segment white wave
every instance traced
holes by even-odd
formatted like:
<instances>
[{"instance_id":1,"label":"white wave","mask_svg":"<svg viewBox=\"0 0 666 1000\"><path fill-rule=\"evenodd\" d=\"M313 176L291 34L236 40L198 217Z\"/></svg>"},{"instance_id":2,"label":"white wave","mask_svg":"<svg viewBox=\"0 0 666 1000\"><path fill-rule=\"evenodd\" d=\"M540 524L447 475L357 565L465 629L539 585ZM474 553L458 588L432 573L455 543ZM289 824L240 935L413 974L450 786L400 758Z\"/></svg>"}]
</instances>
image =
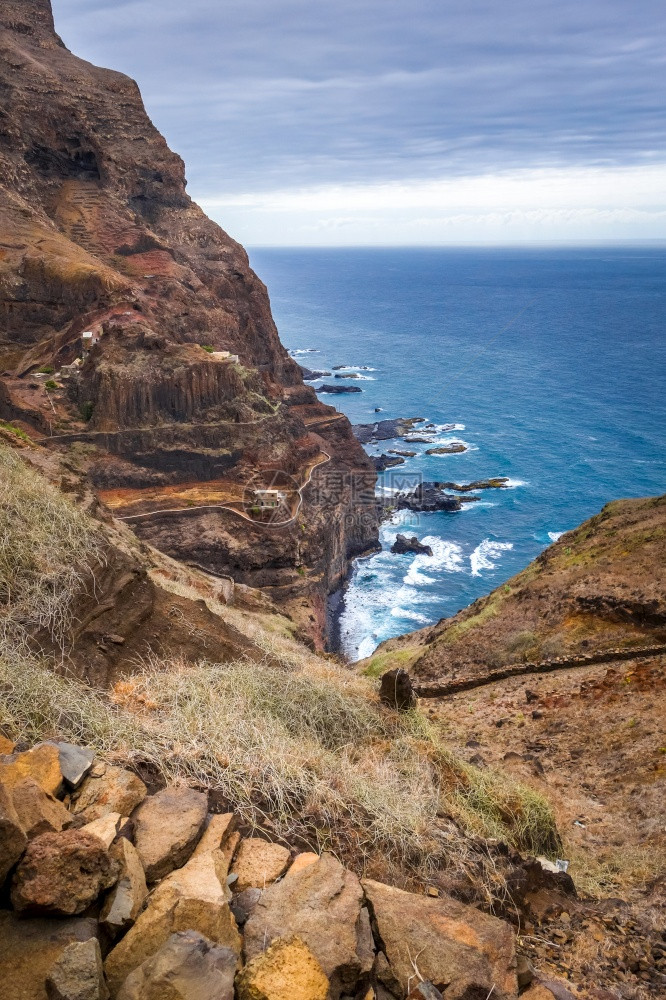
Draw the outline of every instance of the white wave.
<instances>
[{"instance_id":1,"label":"white wave","mask_svg":"<svg viewBox=\"0 0 666 1000\"><path fill-rule=\"evenodd\" d=\"M358 374L354 374L352 381L375 381L376 379L371 376L362 375ZM346 378L351 378L351 376L343 376ZM337 372L336 377L341 373Z\"/></svg>"},{"instance_id":2,"label":"white wave","mask_svg":"<svg viewBox=\"0 0 666 1000\"><path fill-rule=\"evenodd\" d=\"M359 661L372 655L381 640L376 636L365 636L359 644L356 655Z\"/></svg>"},{"instance_id":3,"label":"white wave","mask_svg":"<svg viewBox=\"0 0 666 1000\"><path fill-rule=\"evenodd\" d=\"M431 620L430 618L417 612L412 611L398 607L391 608L391 615L395 617L402 618L417 622L423 624L428 624Z\"/></svg>"},{"instance_id":4,"label":"white wave","mask_svg":"<svg viewBox=\"0 0 666 1000\"><path fill-rule=\"evenodd\" d=\"M525 481L518 479L507 478L505 485L505 488L513 488L530 485L527 481Z\"/></svg>"},{"instance_id":5,"label":"white wave","mask_svg":"<svg viewBox=\"0 0 666 1000\"><path fill-rule=\"evenodd\" d=\"M448 436L449 437L434 437L429 446L433 446L437 447L458 444L464 445L466 452L478 450L478 446L470 443L460 438ZM454 452L434 457L449 457L450 454L464 454L464 452Z\"/></svg>"},{"instance_id":6,"label":"white wave","mask_svg":"<svg viewBox=\"0 0 666 1000\"><path fill-rule=\"evenodd\" d=\"M482 570L492 570L496 568L496 564L493 560L498 558L501 553L505 551L509 551L513 549L513 544L508 542L496 542L489 539L484 539L474 550L470 557L471 572L472 576L480 576Z\"/></svg>"},{"instance_id":7,"label":"white wave","mask_svg":"<svg viewBox=\"0 0 666 1000\"><path fill-rule=\"evenodd\" d=\"M318 349L309 348L307 349L294 349L289 352L293 356L306 354L311 353L321 353Z\"/></svg>"},{"instance_id":8,"label":"white wave","mask_svg":"<svg viewBox=\"0 0 666 1000\"><path fill-rule=\"evenodd\" d=\"M376 371L377 369L371 366L363 365L349 365L345 366L335 366L334 371Z\"/></svg>"},{"instance_id":9,"label":"white wave","mask_svg":"<svg viewBox=\"0 0 666 1000\"><path fill-rule=\"evenodd\" d=\"M556 530L552 532L548 532L548 536L551 541L555 542L567 532L561 531L557 532Z\"/></svg>"},{"instance_id":10,"label":"white wave","mask_svg":"<svg viewBox=\"0 0 666 1000\"><path fill-rule=\"evenodd\" d=\"M425 554L417 554L412 561L407 573L403 578L404 583L412 586L425 585L435 582L436 578L427 574L434 572L459 572L463 570L463 551L461 546L454 542L444 540L436 536L425 536L422 540L422 544L430 546L433 552L432 557Z\"/></svg>"}]
</instances>

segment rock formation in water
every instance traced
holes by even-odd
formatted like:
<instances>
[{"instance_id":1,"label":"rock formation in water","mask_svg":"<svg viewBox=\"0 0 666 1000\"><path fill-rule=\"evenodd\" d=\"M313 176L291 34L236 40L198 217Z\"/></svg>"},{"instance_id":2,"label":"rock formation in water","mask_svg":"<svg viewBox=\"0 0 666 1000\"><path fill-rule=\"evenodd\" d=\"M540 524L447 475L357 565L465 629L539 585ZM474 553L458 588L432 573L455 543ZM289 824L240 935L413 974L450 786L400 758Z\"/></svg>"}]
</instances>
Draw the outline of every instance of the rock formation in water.
<instances>
[{"instance_id":1,"label":"rock formation in water","mask_svg":"<svg viewBox=\"0 0 666 1000\"><path fill-rule=\"evenodd\" d=\"M95 67L71 54L55 32L49 0L0 0L0 373L0 418L17 422L30 435L54 448L74 449L102 500L119 516L149 514L133 521L134 530L168 553L244 583L266 587L318 643L323 639L326 595L347 575L350 557L376 543L377 527L373 498L374 470L343 415L320 403L279 341L264 285L250 269L245 251L205 216L186 194L183 164L148 119L136 84L122 74ZM295 501L279 525L240 517L235 506L247 507L256 489L272 489L277 480L290 482Z\"/></svg>"}]
</instances>

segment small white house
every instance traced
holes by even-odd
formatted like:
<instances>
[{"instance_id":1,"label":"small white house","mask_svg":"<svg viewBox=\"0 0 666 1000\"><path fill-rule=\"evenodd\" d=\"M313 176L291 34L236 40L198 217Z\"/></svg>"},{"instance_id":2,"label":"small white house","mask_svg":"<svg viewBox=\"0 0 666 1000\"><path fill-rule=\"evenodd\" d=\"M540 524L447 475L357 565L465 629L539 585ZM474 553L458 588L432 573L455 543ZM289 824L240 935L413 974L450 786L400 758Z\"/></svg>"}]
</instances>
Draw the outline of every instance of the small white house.
<instances>
[{"instance_id":1,"label":"small white house","mask_svg":"<svg viewBox=\"0 0 666 1000\"><path fill-rule=\"evenodd\" d=\"M86 331L82 333L82 343L83 355L87 354L98 341L99 341L100 337L99 333L95 331Z\"/></svg>"},{"instance_id":2,"label":"small white house","mask_svg":"<svg viewBox=\"0 0 666 1000\"><path fill-rule=\"evenodd\" d=\"M255 489L254 494L255 505L263 509L274 509L280 507L286 501L287 497L286 493L278 489Z\"/></svg>"},{"instance_id":3,"label":"small white house","mask_svg":"<svg viewBox=\"0 0 666 1000\"><path fill-rule=\"evenodd\" d=\"M210 353L210 358L220 361L226 361L234 363L238 363L239 359L238 355L233 355L228 351L215 351Z\"/></svg>"}]
</instances>

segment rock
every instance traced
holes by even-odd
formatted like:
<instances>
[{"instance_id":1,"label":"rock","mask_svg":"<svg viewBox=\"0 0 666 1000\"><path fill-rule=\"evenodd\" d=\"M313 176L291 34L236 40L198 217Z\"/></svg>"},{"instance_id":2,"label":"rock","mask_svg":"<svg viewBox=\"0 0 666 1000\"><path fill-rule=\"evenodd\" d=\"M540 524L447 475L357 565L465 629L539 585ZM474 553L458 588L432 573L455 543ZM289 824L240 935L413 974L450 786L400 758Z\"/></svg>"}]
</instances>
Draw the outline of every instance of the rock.
<instances>
[{"instance_id":1,"label":"rock","mask_svg":"<svg viewBox=\"0 0 666 1000\"><path fill-rule=\"evenodd\" d=\"M233 863L233 871L238 877L234 885L235 891L241 892L250 887L263 888L272 883L284 873L290 861L290 852L285 847L256 838L248 838L242 840Z\"/></svg>"},{"instance_id":2,"label":"rock","mask_svg":"<svg viewBox=\"0 0 666 1000\"><path fill-rule=\"evenodd\" d=\"M0 755L11 755L14 750L14 742L7 738L4 734L0 733Z\"/></svg>"},{"instance_id":3,"label":"rock","mask_svg":"<svg viewBox=\"0 0 666 1000\"><path fill-rule=\"evenodd\" d=\"M12 799L20 824L29 840L44 833L51 832L58 832L72 824L72 816L62 803L44 790L40 784L32 778L24 778L15 785L12 791Z\"/></svg>"},{"instance_id":4,"label":"rock","mask_svg":"<svg viewBox=\"0 0 666 1000\"><path fill-rule=\"evenodd\" d=\"M446 995L446 1000L460 1000L467 995L485 996L494 987L493 996L500 1000L517 996L516 965L513 930L508 924L448 897L434 899L414 894L370 880L364 880L363 884L377 933L392 971L405 993L413 981L414 972L413 961L417 958L419 974Z\"/></svg>"},{"instance_id":5,"label":"rock","mask_svg":"<svg viewBox=\"0 0 666 1000\"><path fill-rule=\"evenodd\" d=\"M110 853L119 866L119 879L107 896L100 915L100 922L110 936L114 938L127 929L136 921L148 892L143 869L138 853L132 843L122 837L111 848Z\"/></svg>"},{"instance_id":6,"label":"rock","mask_svg":"<svg viewBox=\"0 0 666 1000\"><path fill-rule=\"evenodd\" d=\"M233 812L224 814L213 814L208 817L207 824L192 856L197 856L212 850L219 849L224 846L234 831L236 818Z\"/></svg>"},{"instance_id":7,"label":"rock","mask_svg":"<svg viewBox=\"0 0 666 1000\"><path fill-rule=\"evenodd\" d=\"M325 377L329 377L332 373L329 371L323 371L311 370L299 364L303 380L310 381Z\"/></svg>"},{"instance_id":8,"label":"rock","mask_svg":"<svg viewBox=\"0 0 666 1000\"><path fill-rule=\"evenodd\" d=\"M363 895L359 880L329 854L324 854L314 863L288 878L269 886L263 893L245 927L245 954L248 961L260 954L267 944L281 937L295 935L302 939L316 958L330 982L330 997L335 1000L346 990L353 991L360 976L370 970L373 959L368 957L365 921L361 914Z\"/></svg>"},{"instance_id":9,"label":"rock","mask_svg":"<svg viewBox=\"0 0 666 1000\"><path fill-rule=\"evenodd\" d=\"M356 386L349 386L324 384L316 388L316 392L323 393L337 394L350 393L359 393L362 391L360 387Z\"/></svg>"},{"instance_id":10,"label":"rock","mask_svg":"<svg viewBox=\"0 0 666 1000\"><path fill-rule=\"evenodd\" d=\"M517 980L519 988L523 989L529 985L533 979L533 971L529 961L524 955L518 955L516 968Z\"/></svg>"},{"instance_id":11,"label":"rock","mask_svg":"<svg viewBox=\"0 0 666 1000\"><path fill-rule=\"evenodd\" d=\"M402 457L392 457L382 453L380 456L370 456L376 471L380 473L389 468L401 465L405 463L405 459Z\"/></svg>"},{"instance_id":12,"label":"rock","mask_svg":"<svg viewBox=\"0 0 666 1000\"><path fill-rule=\"evenodd\" d=\"M396 668L384 673L381 678L380 687L380 698L382 702L398 710L407 710L413 708L418 701L409 674L403 668Z\"/></svg>"},{"instance_id":13,"label":"rock","mask_svg":"<svg viewBox=\"0 0 666 1000\"><path fill-rule=\"evenodd\" d=\"M32 778L47 792L56 798L63 788L63 778L60 766L60 758L58 750L54 745L42 743L27 751L13 754L0 758L0 783L8 787L12 787L25 778Z\"/></svg>"},{"instance_id":14,"label":"rock","mask_svg":"<svg viewBox=\"0 0 666 1000\"><path fill-rule=\"evenodd\" d=\"M31 841L14 875L11 891L12 904L18 912L27 914L71 916L82 912L106 889L113 885L118 875L118 866L98 838L78 830L67 830L57 833L45 833Z\"/></svg>"},{"instance_id":15,"label":"rock","mask_svg":"<svg viewBox=\"0 0 666 1000\"><path fill-rule=\"evenodd\" d=\"M116 813L110 813L83 826L81 830L94 836L101 840L104 845L108 850L115 839L124 821L120 814Z\"/></svg>"},{"instance_id":16,"label":"rock","mask_svg":"<svg viewBox=\"0 0 666 1000\"><path fill-rule=\"evenodd\" d=\"M408 1000L442 1000L442 993L431 983L427 981L423 981L418 983L408 994Z\"/></svg>"},{"instance_id":17,"label":"rock","mask_svg":"<svg viewBox=\"0 0 666 1000\"><path fill-rule=\"evenodd\" d=\"M285 877L289 877L295 874L319 860L320 855L313 852L304 852L299 854L298 854L287 871Z\"/></svg>"},{"instance_id":18,"label":"rock","mask_svg":"<svg viewBox=\"0 0 666 1000\"><path fill-rule=\"evenodd\" d=\"M52 967L46 981L46 989L48 1000L107 1000L109 993L104 980L102 960L99 943L94 936L85 941L73 942L66 946Z\"/></svg>"},{"instance_id":19,"label":"rock","mask_svg":"<svg viewBox=\"0 0 666 1000\"><path fill-rule=\"evenodd\" d=\"M384 508L392 510L406 509L418 512L448 511L452 512L462 510L463 500L446 492L438 483L425 482L420 484L412 491L392 495L386 498L380 498L380 503ZM466 498L465 502L471 502L474 498Z\"/></svg>"},{"instance_id":20,"label":"rock","mask_svg":"<svg viewBox=\"0 0 666 1000\"><path fill-rule=\"evenodd\" d=\"M370 424L359 424L352 427L353 434L360 443L365 444L375 441L388 440L406 436L415 424L424 423L424 418L416 417L414 418L402 418L381 420ZM377 408L374 412L380 412L381 408Z\"/></svg>"},{"instance_id":21,"label":"rock","mask_svg":"<svg viewBox=\"0 0 666 1000\"><path fill-rule=\"evenodd\" d=\"M230 905L233 914L238 925L242 926L247 922L262 894L263 890L256 888L249 888L234 896Z\"/></svg>"},{"instance_id":22,"label":"rock","mask_svg":"<svg viewBox=\"0 0 666 1000\"><path fill-rule=\"evenodd\" d=\"M440 455L462 453L467 451L467 446L460 442L455 442L450 444L436 447L435 448L427 449L425 453L427 455Z\"/></svg>"},{"instance_id":23,"label":"rock","mask_svg":"<svg viewBox=\"0 0 666 1000\"><path fill-rule=\"evenodd\" d=\"M146 797L147 789L143 781L130 771L114 766L101 763L93 768L92 772L84 781L74 799L71 810L74 814L82 814L88 823L109 813L116 812L128 817L133 811Z\"/></svg>"},{"instance_id":24,"label":"rock","mask_svg":"<svg viewBox=\"0 0 666 1000\"><path fill-rule=\"evenodd\" d=\"M325 973L317 959L304 941L296 935L288 938L278 938L262 953L250 960L237 979L237 1000L324 1000L328 997L329 983Z\"/></svg>"},{"instance_id":25,"label":"rock","mask_svg":"<svg viewBox=\"0 0 666 1000\"><path fill-rule=\"evenodd\" d=\"M134 924L106 958L105 969L112 997L130 973L159 950L173 933L189 930L197 931L215 943L228 947L238 956L241 951L241 939L228 903L231 894L220 878L220 872L226 872L226 860L222 851L210 851L198 857L193 857L183 868L173 872L154 890L145 909L140 913Z\"/></svg>"},{"instance_id":26,"label":"rock","mask_svg":"<svg viewBox=\"0 0 666 1000\"><path fill-rule=\"evenodd\" d=\"M432 557L433 553L432 548L427 545L423 545L415 535L410 538L400 533L396 537L395 541L391 547L390 552L398 554L404 554L409 553L424 554Z\"/></svg>"},{"instance_id":27,"label":"rock","mask_svg":"<svg viewBox=\"0 0 666 1000\"><path fill-rule=\"evenodd\" d=\"M337 379L360 379L361 375L357 373L353 372L347 373L340 373L333 375Z\"/></svg>"},{"instance_id":28,"label":"rock","mask_svg":"<svg viewBox=\"0 0 666 1000\"><path fill-rule=\"evenodd\" d=\"M8 788L0 783L0 888L11 870L21 857L27 846L27 838L14 805Z\"/></svg>"},{"instance_id":29,"label":"rock","mask_svg":"<svg viewBox=\"0 0 666 1000\"><path fill-rule=\"evenodd\" d=\"M85 942L97 935L97 922L88 918L22 920L9 911L0 910L0 995L8 1000L47 1000L46 979L67 946L74 942Z\"/></svg>"},{"instance_id":30,"label":"rock","mask_svg":"<svg viewBox=\"0 0 666 1000\"><path fill-rule=\"evenodd\" d=\"M417 452L413 451L393 449L389 449L388 454L395 455L405 458L415 457L417 454Z\"/></svg>"},{"instance_id":31,"label":"rock","mask_svg":"<svg viewBox=\"0 0 666 1000\"><path fill-rule=\"evenodd\" d=\"M234 1000L234 981L237 963L237 954L228 948L215 944L200 933L190 930L172 934L158 951L129 974L118 994L118 1000Z\"/></svg>"},{"instance_id":32,"label":"rock","mask_svg":"<svg viewBox=\"0 0 666 1000\"><path fill-rule=\"evenodd\" d=\"M76 790L92 767L95 754L91 748L85 748L64 742L49 741L49 744L54 746L58 749L60 766L65 783L70 790Z\"/></svg>"},{"instance_id":33,"label":"rock","mask_svg":"<svg viewBox=\"0 0 666 1000\"><path fill-rule=\"evenodd\" d=\"M205 794L186 787L168 787L143 801L135 814L135 845L140 857L149 883L162 878L174 869L183 865L194 849L201 835L207 814L207 798Z\"/></svg>"},{"instance_id":34,"label":"rock","mask_svg":"<svg viewBox=\"0 0 666 1000\"><path fill-rule=\"evenodd\" d=\"M539 983L530 987L528 990L521 994L521 1000L574 1000L574 995L565 987L559 984L550 983L548 986L543 983Z\"/></svg>"}]
</instances>

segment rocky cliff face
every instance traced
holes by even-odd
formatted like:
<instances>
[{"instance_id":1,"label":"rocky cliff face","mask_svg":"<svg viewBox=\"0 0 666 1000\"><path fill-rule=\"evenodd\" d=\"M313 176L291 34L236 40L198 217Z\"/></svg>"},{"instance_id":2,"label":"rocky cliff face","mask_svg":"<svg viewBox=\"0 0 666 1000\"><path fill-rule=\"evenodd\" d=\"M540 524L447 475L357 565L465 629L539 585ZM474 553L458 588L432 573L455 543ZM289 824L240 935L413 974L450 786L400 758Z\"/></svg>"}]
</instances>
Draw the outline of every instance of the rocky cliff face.
<instances>
[{"instance_id":1,"label":"rocky cliff face","mask_svg":"<svg viewBox=\"0 0 666 1000\"><path fill-rule=\"evenodd\" d=\"M133 527L170 554L266 587L299 618L315 643L323 640L326 595L346 574L350 557L375 543L377 528L373 502L374 470L343 416L319 402L280 343L265 287L251 270L244 250L206 217L187 195L183 163L148 120L136 83L121 74L95 67L71 55L55 32L49 0L0 0L0 418L21 422L25 431L57 448L75 449L90 478L119 516L171 510L135 520ZM220 498L274 485L276 476L288 476L293 491L304 490L297 517L294 504L280 525L251 522L220 506ZM173 494L179 483L198 490L196 504ZM93 348L82 355L82 333L92 332ZM84 363L70 371L62 369L81 358Z\"/></svg>"}]
</instances>

